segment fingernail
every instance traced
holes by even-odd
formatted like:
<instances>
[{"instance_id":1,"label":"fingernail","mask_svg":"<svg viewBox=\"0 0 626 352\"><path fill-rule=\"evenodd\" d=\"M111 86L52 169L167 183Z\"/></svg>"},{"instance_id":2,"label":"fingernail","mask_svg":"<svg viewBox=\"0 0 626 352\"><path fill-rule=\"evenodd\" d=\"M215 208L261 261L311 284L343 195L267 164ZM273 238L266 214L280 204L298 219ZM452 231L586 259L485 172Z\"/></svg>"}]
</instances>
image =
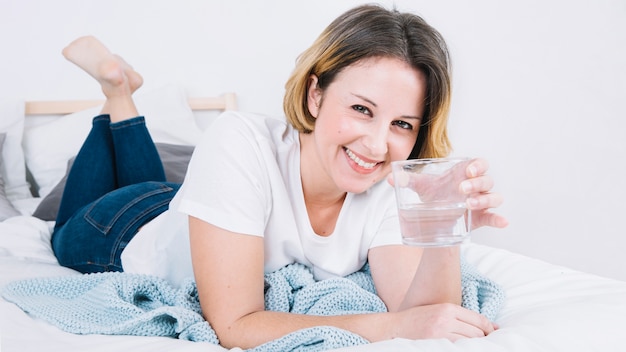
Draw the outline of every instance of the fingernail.
<instances>
[{"instance_id":1,"label":"fingernail","mask_svg":"<svg viewBox=\"0 0 626 352\"><path fill-rule=\"evenodd\" d=\"M477 200L473 198L468 198L467 201L471 209L473 209L478 206L478 200Z\"/></svg>"},{"instance_id":2,"label":"fingernail","mask_svg":"<svg viewBox=\"0 0 626 352\"><path fill-rule=\"evenodd\" d=\"M475 166L473 165L471 165L468 167L468 171L471 177L476 177L477 175L477 170Z\"/></svg>"},{"instance_id":3,"label":"fingernail","mask_svg":"<svg viewBox=\"0 0 626 352\"><path fill-rule=\"evenodd\" d=\"M462 191L466 194L469 194L472 190L472 186L471 182L467 181L465 181L461 183L461 187Z\"/></svg>"},{"instance_id":4,"label":"fingernail","mask_svg":"<svg viewBox=\"0 0 626 352\"><path fill-rule=\"evenodd\" d=\"M399 187L406 187L408 186L410 181L410 177L408 173L404 172L399 172L394 175L395 179L394 180L395 184Z\"/></svg>"}]
</instances>

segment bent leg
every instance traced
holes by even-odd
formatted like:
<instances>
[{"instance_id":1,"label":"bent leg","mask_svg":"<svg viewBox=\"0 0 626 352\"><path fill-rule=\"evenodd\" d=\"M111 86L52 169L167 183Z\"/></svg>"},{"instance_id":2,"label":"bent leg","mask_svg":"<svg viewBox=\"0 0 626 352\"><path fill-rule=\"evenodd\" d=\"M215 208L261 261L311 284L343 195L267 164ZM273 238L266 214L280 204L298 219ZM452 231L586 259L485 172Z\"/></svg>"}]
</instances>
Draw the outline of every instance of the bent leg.
<instances>
[{"instance_id":1,"label":"bent leg","mask_svg":"<svg viewBox=\"0 0 626 352\"><path fill-rule=\"evenodd\" d=\"M61 265L86 273L113 271L123 271L121 263L121 254L140 227L164 211L168 209L169 203L180 187L179 184L163 182L145 182L121 188L108 193L92 203L81 208L62 226L56 229L52 237L52 247L56 257Z\"/></svg>"},{"instance_id":2,"label":"bent leg","mask_svg":"<svg viewBox=\"0 0 626 352\"><path fill-rule=\"evenodd\" d=\"M111 124L111 132L115 148L116 172L117 186L120 187L148 181L158 181L165 182L166 180L164 169L159 154L146 126L144 118L140 116L134 118Z\"/></svg>"},{"instance_id":3,"label":"bent leg","mask_svg":"<svg viewBox=\"0 0 626 352\"><path fill-rule=\"evenodd\" d=\"M93 118L92 128L80 149L68 174L56 220L55 228L61 227L77 210L107 193L117 188L113 139L109 128L110 120L107 115L101 115Z\"/></svg>"},{"instance_id":4,"label":"bent leg","mask_svg":"<svg viewBox=\"0 0 626 352\"><path fill-rule=\"evenodd\" d=\"M123 59L113 54L94 37L83 37L76 40L63 50L64 56L98 81L106 98L102 111L103 115L95 118L92 129L76 158L67 180L52 238L53 248L60 262L64 266L89 265L94 263L115 269L121 250L137 231L139 227L167 208L169 201L178 188L173 186L151 188L145 186L144 181L158 181L157 186L164 183L165 175L159 155L146 127L144 118L139 116L131 95L144 81ZM106 221L108 214L114 214Z\"/></svg>"},{"instance_id":5,"label":"bent leg","mask_svg":"<svg viewBox=\"0 0 626 352\"><path fill-rule=\"evenodd\" d=\"M114 125L134 118L139 115L132 99L133 92L140 87L143 82L142 77L120 57L111 53L103 44L94 37L88 36L76 39L63 50L63 56L94 78L99 83L106 98L101 117L94 119L92 129L76 158L67 180L57 219L57 226L63 225L76 210L108 192L121 186L117 175L122 175L122 185L149 180L164 180L157 170L162 167L160 159L153 157L156 152L142 152L140 147L135 147L140 155L126 157L115 151L114 141L109 125L116 129ZM132 171L146 166L148 162L154 162L157 174L154 178L148 177L131 178L118 171ZM128 159L142 161L141 154L148 155L144 164L123 162L122 166L117 165L117 160ZM152 139L148 138L139 138L137 143L146 143L145 149L155 148ZM134 139L126 135L122 141L117 137L118 142L128 142L132 145ZM139 128L137 133L141 136L148 133ZM132 152L132 148L123 147L124 152ZM150 175L154 174L151 170Z\"/></svg>"},{"instance_id":6,"label":"bent leg","mask_svg":"<svg viewBox=\"0 0 626 352\"><path fill-rule=\"evenodd\" d=\"M165 173L157 150L146 127L144 118L140 116L115 123L111 123L107 115L101 115L93 119L92 128L76 157L68 176L56 220L55 228L60 227L79 209L108 193L122 187L147 181L166 181Z\"/></svg>"}]
</instances>

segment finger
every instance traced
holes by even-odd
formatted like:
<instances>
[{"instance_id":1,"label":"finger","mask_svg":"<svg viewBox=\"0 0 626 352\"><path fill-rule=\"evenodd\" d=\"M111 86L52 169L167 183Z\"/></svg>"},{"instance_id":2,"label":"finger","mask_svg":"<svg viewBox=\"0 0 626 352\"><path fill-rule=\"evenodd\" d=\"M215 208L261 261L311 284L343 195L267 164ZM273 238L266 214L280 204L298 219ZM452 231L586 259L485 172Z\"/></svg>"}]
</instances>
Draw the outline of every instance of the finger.
<instances>
[{"instance_id":1,"label":"finger","mask_svg":"<svg viewBox=\"0 0 626 352\"><path fill-rule=\"evenodd\" d=\"M487 192L493 188L494 184L493 178L489 176L485 175L468 179L467 179L460 183L461 191L465 194Z\"/></svg>"},{"instance_id":2,"label":"finger","mask_svg":"<svg viewBox=\"0 0 626 352\"><path fill-rule=\"evenodd\" d=\"M507 219L501 215L485 211L481 212L472 212L472 230L484 226L488 226L496 228L502 228L507 227L509 223Z\"/></svg>"},{"instance_id":3,"label":"finger","mask_svg":"<svg viewBox=\"0 0 626 352\"><path fill-rule=\"evenodd\" d=\"M472 210L476 210L494 208L499 207L503 202L503 197L498 193L478 193L470 196L467 200L467 206Z\"/></svg>"},{"instance_id":4,"label":"finger","mask_svg":"<svg viewBox=\"0 0 626 352\"><path fill-rule=\"evenodd\" d=\"M450 333L445 337L449 340L453 342L454 342L460 339L466 338L466 336L455 333Z\"/></svg>"},{"instance_id":5,"label":"finger","mask_svg":"<svg viewBox=\"0 0 626 352\"><path fill-rule=\"evenodd\" d=\"M408 187L412 189L419 194L422 195L429 193L435 193L441 189L438 185L437 181L438 179L437 175L425 174L411 174L408 183Z\"/></svg>"},{"instance_id":6,"label":"finger","mask_svg":"<svg viewBox=\"0 0 626 352\"><path fill-rule=\"evenodd\" d=\"M454 330L449 333L452 335L456 335L460 337L469 338L482 337L486 336L489 332L486 332L481 328L471 324L462 321L458 321L456 325L454 326Z\"/></svg>"},{"instance_id":7,"label":"finger","mask_svg":"<svg viewBox=\"0 0 626 352\"><path fill-rule=\"evenodd\" d=\"M394 177L392 173L389 173L387 176L387 181L391 186L395 186Z\"/></svg>"},{"instance_id":8,"label":"finger","mask_svg":"<svg viewBox=\"0 0 626 352\"><path fill-rule=\"evenodd\" d=\"M477 335L470 335L474 337L479 336L485 336L494 331L494 326L492 322L483 315L473 311L465 309L462 313L458 315L457 319L466 324L459 325L464 333L479 334ZM457 333L461 333L461 331L456 331Z\"/></svg>"},{"instance_id":9,"label":"finger","mask_svg":"<svg viewBox=\"0 0 626 352\"><path fill-rule=\"evenodd\" d=\"M476 158L471 161L467 167L466 172L467 177L477 177L477 176L485 174L489 168L489 164L486 159L478 158Z\"/></svg>"}]
</instances>

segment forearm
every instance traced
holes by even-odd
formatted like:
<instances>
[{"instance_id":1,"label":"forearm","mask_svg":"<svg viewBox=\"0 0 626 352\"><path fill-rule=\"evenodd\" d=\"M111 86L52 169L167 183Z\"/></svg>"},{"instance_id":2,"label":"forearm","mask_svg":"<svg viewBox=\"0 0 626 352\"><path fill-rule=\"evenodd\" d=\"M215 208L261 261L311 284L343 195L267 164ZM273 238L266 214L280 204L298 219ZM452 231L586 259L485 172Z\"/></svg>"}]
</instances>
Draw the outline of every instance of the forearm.
<instances>
[{"instance_id":1,"label":"forearm","mask_svg":"<svg viewBox=\"0 0 626 352\"><path fill-rule=\"evenodd\" d=\"M242 317L232 324L216 330L221 345L228 348L238 347L244 349L252 348L299 330L319 326L332 326L355 333L372 342L392 338L392 333L390 329L394 326L392 322L393 314L387 313L379 313L333 316L326 316L308 315L268 311L258 311Z\"/></svg>"},{"instance_id":2,"label":"forearm","mask_svg":"<svg viewBox=\"0 0 626 352\"><path fill-rule=\"evenodd\" d=\"M379 313L336 316L319 316L267 311L258 311L242 317L234 322L229 326L224 326L216 330L221 344L227 348L239 347L244 349L251 348L281 337L298 330L318 326L332 326L353 332L372 342L389 339L403 335L394 330L401 327L402 311L415 307L444 303L461 304L460 246L424 249L418 268L397 313ZM419 327L409 323L415 329L419 331Z\"/></svg>"},{"instance_id":3,"label":"forearm","mask_svg":"<svg viewBox=\"0 0 626 352\"><path fill-rule=\"evenodd\" d=\"M440 303L450 303L461 304L461 283L460 260L460 246L450 246L452 247L430 248L424 249L420 263L414 277L400 306L400 310L412 307Z\"/></svg>"}]
</instances>

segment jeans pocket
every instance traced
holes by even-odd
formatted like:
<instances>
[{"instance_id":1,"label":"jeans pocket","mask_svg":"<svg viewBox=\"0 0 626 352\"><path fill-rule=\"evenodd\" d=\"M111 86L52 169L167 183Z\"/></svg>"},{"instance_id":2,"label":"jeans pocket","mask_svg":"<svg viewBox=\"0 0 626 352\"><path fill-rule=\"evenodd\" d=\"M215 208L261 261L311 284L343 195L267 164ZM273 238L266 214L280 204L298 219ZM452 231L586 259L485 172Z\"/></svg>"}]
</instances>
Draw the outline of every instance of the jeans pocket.
<instances>
[{"instance_id":1,"label":"jeans pocket","mask_svg":"<svg viewBox=\"0 0 626 352\"><path fill-rule=\"evenodd\" d=\"M124 234L132 228L137 228L157 215L167 209L170 201L173 197L178 189L169 183L157 182L143 182L118 189L107 194L92 203L86 211L84 215L84 219L106 237L111 233L115 233L119 235Z\"/></svg>"}]
</instances>

